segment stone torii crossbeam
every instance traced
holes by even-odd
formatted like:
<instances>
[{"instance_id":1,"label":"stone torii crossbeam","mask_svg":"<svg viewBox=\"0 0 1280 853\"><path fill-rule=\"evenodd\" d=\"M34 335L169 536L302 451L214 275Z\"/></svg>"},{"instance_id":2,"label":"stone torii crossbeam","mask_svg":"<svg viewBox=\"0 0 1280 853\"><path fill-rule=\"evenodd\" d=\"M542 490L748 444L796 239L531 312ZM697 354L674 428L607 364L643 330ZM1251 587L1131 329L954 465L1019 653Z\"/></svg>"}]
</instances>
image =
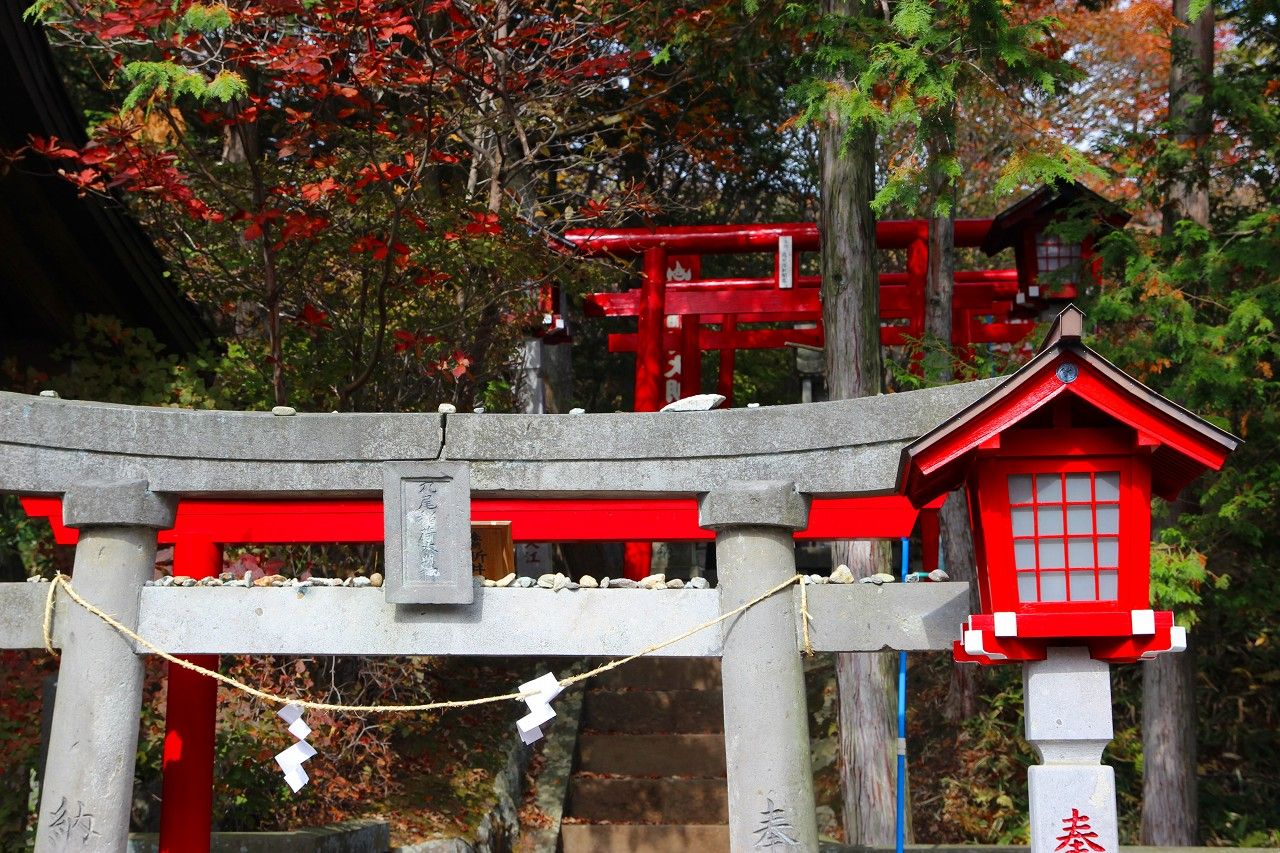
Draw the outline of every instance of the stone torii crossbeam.
<instances>
[{"instance_id":1,"label":"stone torii crossbeam","mask_svg":"<svg viewBox=\"0 0 1280 853\"><path fill-rule=\"evenodd\" d=\"M973 403L1004 380L991 380L922 391L814 405L709 412L563 416L362 414L273 415L141 408L0 394L0 492L62 497L65 524L80 530L73 571L76 591L158 646L175 654L230 654L626 656L678 635L752 599L796 574L792 533L807 526L810 498L892 494L903 447ZM383 495L388 471L443 462L466 472L470 494L548 497L699 496L699 524L715 532L720 586L709 590L582 589L563 595L540 589L470 587L456 603L391 603L380 589L143 587L153 571L157 531L172 524L175 501L182 498L369 497ZM800 651L797 590L789 590L658 654L722 657L731 848L755 849L762 813L786 824L796 849L818 849ZM92 614L59 596L52 633L62 657L37 834L37 851L126 849L143 670L140 649ZM812 645L817 651L949 650L969 610L967 584L807 586ZM1087 698L1097 725L1052 723L1054 699L1080 704L1079 687L1041 678L1028 702L1028 737L1053 743L1044 760L1097 761L1092 748L1110 738L1109 680L1098 665ZM0 648L40 648L47 586L0 583ZM1114 837L1114 795L1091 813L1093 825ZM1026 664L1032 675L1060 660ZM1088 742L1082 751L1060 748L1072 739ZM441 521L440 537L462 536Z\"/></svg>"}]
</instances>

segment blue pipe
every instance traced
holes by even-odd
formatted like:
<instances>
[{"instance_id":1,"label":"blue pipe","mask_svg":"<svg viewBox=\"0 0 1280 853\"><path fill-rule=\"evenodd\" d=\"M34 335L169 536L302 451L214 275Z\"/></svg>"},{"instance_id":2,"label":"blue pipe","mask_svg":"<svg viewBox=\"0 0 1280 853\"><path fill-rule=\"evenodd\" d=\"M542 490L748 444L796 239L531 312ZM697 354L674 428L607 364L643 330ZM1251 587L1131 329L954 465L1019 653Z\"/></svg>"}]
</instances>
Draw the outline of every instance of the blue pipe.
<instances>
[{"instance_id":1,"label":"blue pipe","mask_svg":"<svg viewBox=\"0 0 1280 853\"><path fill-rule=\"evenodd\" d=\"M897 806L895 823L896 847L897 853L903 853L905 844L906 802L906 699L907 653L900 650L899 657L898 688L897 785ZM905 584L909 572L909 539L905 537L901 541L901 577Z\"/></svg>"}]
</instances>

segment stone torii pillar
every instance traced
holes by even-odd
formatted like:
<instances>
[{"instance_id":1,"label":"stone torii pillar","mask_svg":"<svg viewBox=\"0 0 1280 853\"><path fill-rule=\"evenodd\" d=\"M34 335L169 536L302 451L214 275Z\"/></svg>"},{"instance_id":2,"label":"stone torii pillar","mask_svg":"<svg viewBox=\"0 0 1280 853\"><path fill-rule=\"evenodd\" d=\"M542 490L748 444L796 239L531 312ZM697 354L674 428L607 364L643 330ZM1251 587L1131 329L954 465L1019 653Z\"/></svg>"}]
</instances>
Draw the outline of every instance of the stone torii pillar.
<instances>
[{"instance_id":1,"label":"stone torii pillar","mask_svg":"<svg viewBox=\"0 0 1280 853\"><path fill-rule=\"evenodd\" d=\"M143 679L143 662L131 643L95 615L76 606L63 612L63 645L35 848L38 853L89 850L123 851L127 844ZM105 484L91 483L68 490L63 500L64 524L80 529L73 568L76 590L130 628L137 628L141 588L154 569L157 530L173 526L175 503L150 491L146 480Z\"/></svg>"},{"instance_id":2,"label":"stone torii pillar","mask_svg":"<svg viewBox=\"0 0 1280 853\"><path fill-rule=\"evenodd\" d=\"M818 849L805 689L797 636L795 597L789 590L772 596L723 624L722 681L727 764L730 849L736 853L755 849L791 848L808 851ZM789 480L734 484L700 496L699 525L715 531L721 613L731 611L796 575L793 531L807 527L808 501Z\"/></svg>"}]
</instances>

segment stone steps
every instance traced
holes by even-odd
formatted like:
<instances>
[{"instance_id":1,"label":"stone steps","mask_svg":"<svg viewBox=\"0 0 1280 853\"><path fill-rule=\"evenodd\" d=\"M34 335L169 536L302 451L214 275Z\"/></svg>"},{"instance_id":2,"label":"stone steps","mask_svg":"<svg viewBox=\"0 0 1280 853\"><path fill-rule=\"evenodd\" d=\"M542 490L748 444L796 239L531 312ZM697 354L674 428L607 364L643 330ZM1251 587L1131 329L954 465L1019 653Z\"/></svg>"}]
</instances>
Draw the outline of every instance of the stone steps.
<instances>
[{"instance_id":1,"label":"stone steps","mask_svg":"<svg viewBox=\"0 0 1280 853\"><path fill-rule=\"evenodd\" d=\"M674 853L678 851L695 851L699 853L729 853L728 826L698 825L677 826L647 825L567 824L562 827L561 840L563 853Z\"/></svg>"},{"instance_id":2,"label":"stone steps","mask_svg":"<svg viewBox=\"0 0 1280 853\"><path fill-rule=\"evenodd\" d=\"M567 810L573 817L595 823L603 822L633 824L727 824L727 789L724 779L666 777L662 778L636 778L632 777L604 778L578 775L571 779Z\"/></svg>"},{"instance_id":3,"label":"stone steps","mask_svg":"<svg viewBox=\"0 0 1280 853\"><path fill-rule=\"evenodd\" d=\"M715 659L647 658L617 669L590 686L584 696L582 727L561 830L562 853L671 853L694 850L721 853L728 850L727 795L719 660Z\"/></svg>"},{"instance_id":4,"label":"stone steps","mask_svg":"<svg viewBox=\"0 0 1280 853\"><path fill-rule=\"evenodd\" d=\"M721 684L719 659L713 658L644 657L599 676L593 683L597 687L611 689L643 689L648 690L681 689L698 690L719 689Z\"/></svg>"},{"instance_id":5,"label":"stone steps","mask_svg":"<svg viewBox=\"0 0 1280 853\"><path fill-rule=\"evenodd\" d=\"M588 732L636 733L723 733L723 710L720 690L618 690L592 689L585 695L582 728Z\"/></svg>"},{"instance_id":6,"label":"stone steps","mask_svg":"<svg viewBox=\"0 0 1280 853\"><path fill-rule=\"evenodd\" d=\"M691 777L724 779L726 775L724 738L722 734L583 734L579 738L577 769L583 773L644 777Z\"/></svg>"}]
</instances>

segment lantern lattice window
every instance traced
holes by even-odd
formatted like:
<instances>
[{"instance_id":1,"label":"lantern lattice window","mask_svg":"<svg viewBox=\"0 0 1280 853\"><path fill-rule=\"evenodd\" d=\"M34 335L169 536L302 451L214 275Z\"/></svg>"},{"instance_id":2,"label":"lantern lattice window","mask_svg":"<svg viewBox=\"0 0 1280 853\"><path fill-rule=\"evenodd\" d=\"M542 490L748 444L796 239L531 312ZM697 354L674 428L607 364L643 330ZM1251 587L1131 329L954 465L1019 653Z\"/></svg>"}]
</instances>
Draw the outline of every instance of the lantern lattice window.
<instances>
[{"instance_id":1,"label":"lantern lattice window","mask_svg":"<svg viewBox=\"0 0 1280 853\"><path fill-rule=\"evenodd\" d=\"M1007 478L1019 601L1023 603L1095 601L1115 601L1118 597L1120 501L1120 475L1119 471L1016 473Z\"/></svg>"},{"instance_id":2,"label":"lantern lattice window","mask_svg":"<svg viewBox=\"0 0 1280 853\"><path fill-rule=\"evenodd\" d=\"M1060 270L1073 270L1078 269L1083 256L1081 243L1067 243L1055 235L1041 233L1036 236L1036 260L1038 273L1042 275Z\"/></svg>"}]
</instances>

